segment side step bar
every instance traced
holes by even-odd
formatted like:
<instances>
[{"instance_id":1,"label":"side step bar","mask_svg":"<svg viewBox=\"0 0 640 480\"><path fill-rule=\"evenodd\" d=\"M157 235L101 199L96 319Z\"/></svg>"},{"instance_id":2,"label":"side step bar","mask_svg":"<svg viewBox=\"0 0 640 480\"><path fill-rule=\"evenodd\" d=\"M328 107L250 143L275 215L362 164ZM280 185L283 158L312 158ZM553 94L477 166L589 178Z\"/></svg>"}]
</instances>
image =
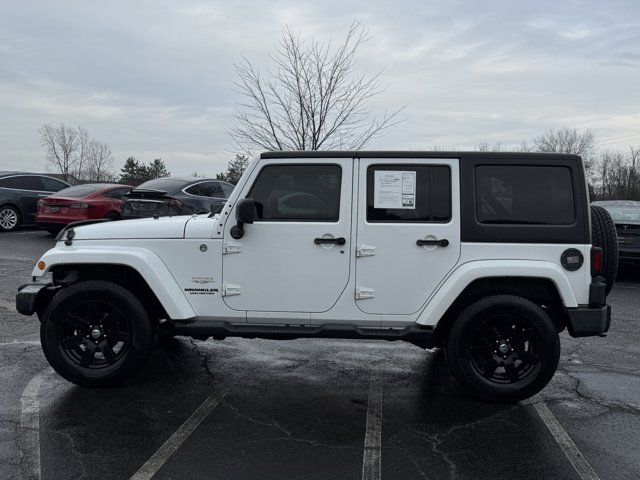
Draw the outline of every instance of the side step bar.
<instances>
[{"instance_id":1,"label":"side step bar","mask_svg":"<svg viewBox=\"0 0 640 480\"><path fill-rule=\"evenodd\" d=\"M336 324L312 326L286 325L281 326L248 324L235 324L222 321L191 320L187 321L171 321L164 332L179 336L212 337L219 340L228 337L254 338L287 340L302 338L329 338L383 340L402 340L424 348L433 348L434 332L433 327L414 325L400 329L394 328L382 328L360 327Z\"/></svg>"}]
</instances>

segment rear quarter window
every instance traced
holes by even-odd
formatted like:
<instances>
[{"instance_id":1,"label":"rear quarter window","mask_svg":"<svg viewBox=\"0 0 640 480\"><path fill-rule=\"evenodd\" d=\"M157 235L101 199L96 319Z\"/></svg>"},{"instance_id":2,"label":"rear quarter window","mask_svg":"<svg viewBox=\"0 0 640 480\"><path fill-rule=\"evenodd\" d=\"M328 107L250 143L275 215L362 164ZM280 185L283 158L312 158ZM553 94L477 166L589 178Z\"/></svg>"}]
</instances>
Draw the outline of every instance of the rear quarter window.
<instances>
[{"instance_id":1,"label":"rear quarter window","mask_svg":"<svg viewBox=\"0 0 640 480\"><path fill-rule=\"evenodd\" d=\"M557 225L571 225L576 220L571 169L561 166L493 165L478 165L475 170L477 222L484 224Z\"/></svg>"}]
</instances>

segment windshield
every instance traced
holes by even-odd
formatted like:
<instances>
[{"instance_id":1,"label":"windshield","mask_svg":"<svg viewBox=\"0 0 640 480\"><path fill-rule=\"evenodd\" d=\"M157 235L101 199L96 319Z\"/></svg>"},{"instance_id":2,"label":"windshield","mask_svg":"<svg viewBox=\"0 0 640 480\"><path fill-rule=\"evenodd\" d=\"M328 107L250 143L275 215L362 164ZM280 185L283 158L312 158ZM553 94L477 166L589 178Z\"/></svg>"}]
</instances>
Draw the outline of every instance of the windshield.
<instances>
[{"instance_id":1,"label":"windshield","mask_svg":"<svg viewBox=\"0 0 640 480\"><path fill-rule=\"evenodd\" d=\"M55 197L76 198L84 198L105 188L105 185L98 185L89 184L85 185L79 185L60 190L60 191L51 196Z\"/></svg>"},{"instance_id":2,"label":"windshield","mask_svg":"<svg viewBox=\"0 0 640 480\"><path fill-rule=\"evenodd\" d=\"M630 202L623 204L611 204L603 203L599 205L608 211L615 223L636 223L640 224L640 202Z\"/></svg>"},{"instance_id":3,"label":"windshield","mask_svg":"<svg viewBox=\"0 0 640 480\"><path fill-rule=\"evenodd\" d=\"M137 190L141 190L145 189L152 190L167 191L172 190L181 186L186 183L184 180L168 178L160 178L151 180L144 183L135 188Z\"/></svg>"}]
</instances>

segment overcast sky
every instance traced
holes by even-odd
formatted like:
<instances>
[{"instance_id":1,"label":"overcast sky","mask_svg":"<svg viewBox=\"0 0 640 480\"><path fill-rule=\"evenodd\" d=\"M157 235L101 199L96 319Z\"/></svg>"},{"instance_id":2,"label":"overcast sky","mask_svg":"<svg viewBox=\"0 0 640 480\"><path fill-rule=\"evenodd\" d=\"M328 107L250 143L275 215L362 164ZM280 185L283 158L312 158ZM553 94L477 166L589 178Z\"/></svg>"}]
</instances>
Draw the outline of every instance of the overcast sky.
<instances>
[{"instance_id":1,"label":"overcast sky","mask_svg":"<svg viewBox=\"0 0 640 480\"><path fill-rule=\"evenodd\" d=\"M44 123L84 126L94 138L110 144L117 169L130 154L145 162L161 156L173 174L217 173L233 154L233 145L224 128L232 123L236 95L233 91L234 65L242 55L264 67L284 25L291 25L304 37L341 39L353 20L358 18L369 31L370 40L360 50L359 65L372 71L384 68L382 80L389 88L373 102L373 109L380 112L408 103L405 122L368 146L378 149L429 149L435 146L470 150L480 141L514 146L553 126L592 128L604 148L626 148L630 144L640 145L640 0L432 1L234 1L216 2L162 1L5 1L0 2L0 169L44 170L45 160L36 129Z\"/></svg>"}]
</instances>

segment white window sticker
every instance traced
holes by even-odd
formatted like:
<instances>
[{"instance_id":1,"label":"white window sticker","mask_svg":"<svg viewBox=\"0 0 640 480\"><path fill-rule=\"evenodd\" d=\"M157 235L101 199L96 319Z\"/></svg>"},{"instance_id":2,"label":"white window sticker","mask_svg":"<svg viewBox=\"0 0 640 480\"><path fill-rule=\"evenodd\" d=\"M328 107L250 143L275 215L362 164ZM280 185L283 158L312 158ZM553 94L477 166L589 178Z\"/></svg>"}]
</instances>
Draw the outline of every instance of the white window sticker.
<instances>
[{"instance_id":1,"label":"white window sticker","mask_svg":"<svg viewBox=\"0 0 640 480\"><path fill-rule=\"evenodd\" d=\"M376 170L374 178L374 208L401 209L415 209L416 179L416 171L384 171Z\"/></svg>"}]
</instances>

